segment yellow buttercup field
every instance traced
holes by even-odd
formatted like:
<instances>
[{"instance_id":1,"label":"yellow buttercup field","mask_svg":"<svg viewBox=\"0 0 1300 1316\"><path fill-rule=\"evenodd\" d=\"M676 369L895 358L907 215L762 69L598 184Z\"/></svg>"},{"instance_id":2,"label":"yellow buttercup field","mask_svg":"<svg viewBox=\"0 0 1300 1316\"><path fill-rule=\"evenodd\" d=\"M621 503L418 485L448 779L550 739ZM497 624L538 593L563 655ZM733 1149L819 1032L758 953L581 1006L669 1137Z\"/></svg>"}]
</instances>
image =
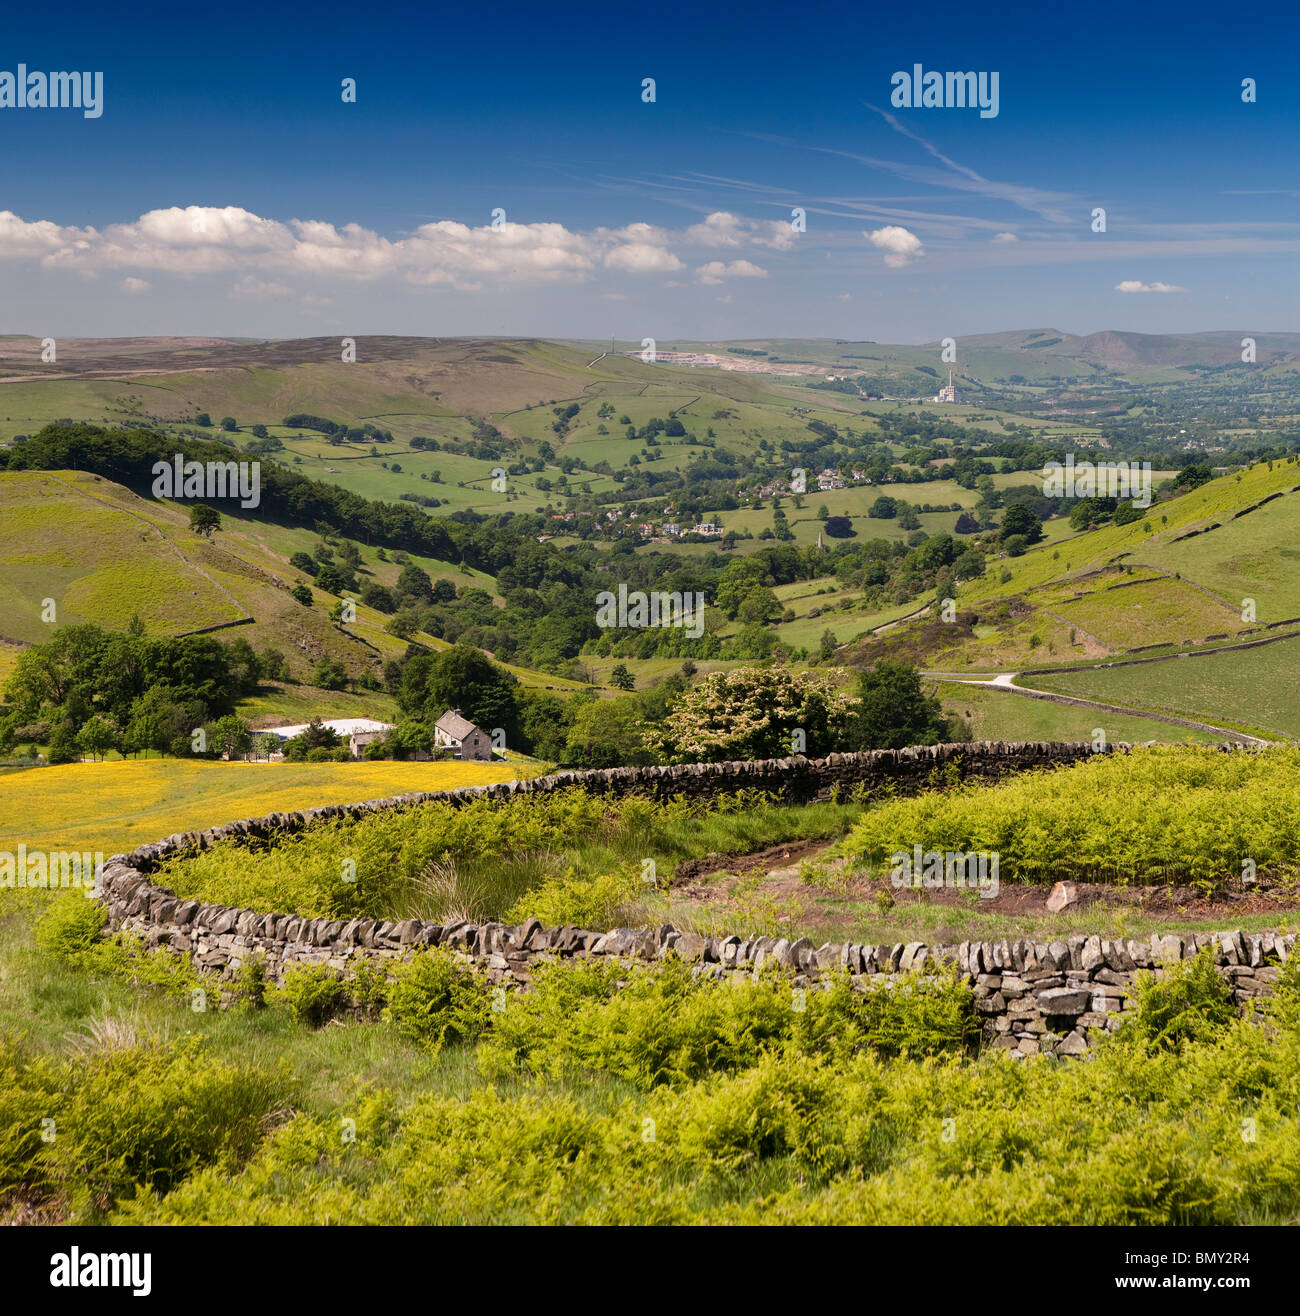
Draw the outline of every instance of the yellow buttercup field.
<instances>
[{"instance_id":1,"label":"yellow buttercup field","mask_svg":"<svg viewBox=\"0 0 1300 1316\"><path fill-rule=\"evenodd\" d=\"M329 804L351 803L417 791L446 790L515 779L516 767L510 763L416 762L314 763L228 763L156 758L61 765L11 772L0 776L0 843L25 842L29 848L95 850L113 854L176 832L218 825L241 818Z\"/></svg>"}]
</instances>

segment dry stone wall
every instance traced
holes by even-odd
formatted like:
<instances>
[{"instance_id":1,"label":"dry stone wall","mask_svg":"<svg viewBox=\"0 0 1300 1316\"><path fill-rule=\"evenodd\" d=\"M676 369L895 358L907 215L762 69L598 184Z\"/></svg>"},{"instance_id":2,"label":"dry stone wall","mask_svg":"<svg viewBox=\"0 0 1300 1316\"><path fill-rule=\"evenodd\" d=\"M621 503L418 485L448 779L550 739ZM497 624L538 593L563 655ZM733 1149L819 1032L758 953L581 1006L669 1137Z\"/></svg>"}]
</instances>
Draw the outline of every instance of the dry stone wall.
<instances>
[{"instance_id":1,"label":"dry stone wall","mask_svg":"<svg viewBox=\"0 0 1300 1316\"><path fill-rule=\"evenodd\" d=\"M860 990L910 971L950 968L970 983L988 1040L1017 1054L1081 1055L1100 1033L1114 1030L1132 1003L1133 974L1211 948L1240 1005L1271 992L1280 967L1295 951L1295 934L1231 932L1159 936L1143 941L1079 936L1050 941L964 942L958 945L828 943L815 948L808 939L707 937L668 926L595 932L574 927L545 928L535 919L519 925L316 918L219 906L181 898L148 880L150 872L166 857L226 840L262 839L291 833L315 822L432 801L456 805L481 797L498 799L577 786L608 793L700 796L756 787L795 801L825 799L855 786L921 790L941 768L963 778L997 779L1019 771L1079 760L1094 752L1088 745L978 743L827 757L554 774L550 777L249 819L200 832L179 834L105 861L102 892L112 927L142 934L150 945L190 955L199 971L231 978L250 957L261 956L269 978L279 981L291 965L323 965L349 976L360 959L393 961L424 947L444 947L478 965L492 982L526 986L538 964L593 956L647 962L674 956L692 963L699 975L718 980L777 968L791 975L792 987L819 988L840 971Z\"/></svg>"}]
</instances>

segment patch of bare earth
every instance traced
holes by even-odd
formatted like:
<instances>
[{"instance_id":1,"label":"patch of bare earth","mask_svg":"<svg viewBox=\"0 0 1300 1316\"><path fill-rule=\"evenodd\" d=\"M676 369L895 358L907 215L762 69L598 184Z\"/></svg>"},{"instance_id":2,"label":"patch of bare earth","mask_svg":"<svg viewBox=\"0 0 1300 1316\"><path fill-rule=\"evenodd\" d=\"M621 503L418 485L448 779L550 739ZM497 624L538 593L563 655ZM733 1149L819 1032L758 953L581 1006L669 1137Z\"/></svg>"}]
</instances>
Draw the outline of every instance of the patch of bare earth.
<instances>
[{"instance_id":1,"label":"patch of bare earth","mask_svg":"<svg viewBox=\"0 0 1300 1316\"><path fill-rule=\"evenodd\" d=\"M834 879L847 865L842 858L823 863L831 882L805 882L798 871L802 860L814 864L831 846L821 840L778 845L748 854L710 855L678 864L673 883L674 895L702 905L727 905L741 882L751 883L756 874L764 876L762 891L780 901L799 898L832 898L846 906L891 897L893 908L904 909L910 905L968 907L970 893L949 888L915 889L894 887L888 877ZM1253 887L1230 887L1208 894L1200 888L1170 885L1128 886L1100 883L1072 883L1072 899L1065 909L1072 914L1089 908L1122 909L1152 920L1227 922L1252 915L1300 912L1300 893L1293 883L1277 881L1262 873ZM1053 886L1003 882L996 896L978 901L981 913L1050 920L1055 911L1048 903ZM829 921L855 922L855 916L846 908L842 916L828 912Z\"/></svg>"}]
</instances>

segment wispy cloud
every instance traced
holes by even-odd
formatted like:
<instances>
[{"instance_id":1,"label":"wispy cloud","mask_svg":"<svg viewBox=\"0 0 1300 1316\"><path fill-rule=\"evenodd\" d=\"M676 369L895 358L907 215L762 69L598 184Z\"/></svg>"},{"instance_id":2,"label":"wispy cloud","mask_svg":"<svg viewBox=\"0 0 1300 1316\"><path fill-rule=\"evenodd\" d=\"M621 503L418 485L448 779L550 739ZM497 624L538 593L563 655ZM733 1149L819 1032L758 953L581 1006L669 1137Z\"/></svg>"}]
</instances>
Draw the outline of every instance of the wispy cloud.
<instances>
[{"instance_id":1,"label":"wispy cloud","mask_svg":"<svg viewBox=\"0 0 1300 1316\"><path fill-rule=\"evenodd\" d=\"M1155 293L1162 294L1187 292L1186 288L1179 285L1166 284L1161 282L1144 283L1136 280L1126 280L1114 286L1116 291L1127 294L1142 294Z\"/></svg>"},{"instance_id":2,"label":"wispy cloud","mask_svg":"<svg viewBox=\"0 0 1300 1316\"><path fill-rule=\"evenodd\" d=\"M867 107L879 115L895 131L918 145L950 172L945 185L958 190L972 192L985 197L1006 201L1055 224L1068 224L1077 221L1078 216L1061 208L1068 203L1078 204L1077 199L1067 194L1019 184L988 179L973 169L959 163L948 156L889 112L867 103Z\"/></svg>"}]
</instances>

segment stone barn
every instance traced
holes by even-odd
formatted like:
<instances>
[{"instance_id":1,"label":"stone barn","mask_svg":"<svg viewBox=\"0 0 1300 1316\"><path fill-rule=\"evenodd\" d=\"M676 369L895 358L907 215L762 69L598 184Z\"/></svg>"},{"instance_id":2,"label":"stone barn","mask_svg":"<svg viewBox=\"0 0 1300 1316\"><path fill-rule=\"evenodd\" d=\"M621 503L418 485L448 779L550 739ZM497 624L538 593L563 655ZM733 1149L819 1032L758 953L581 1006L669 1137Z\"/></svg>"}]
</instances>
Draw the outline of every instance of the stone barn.
<instances>
[{"instance_id":1,"label":"stone barn","mask_svg":"<svg viewBox=\"0 0 1300 1316\"><path fill-rule=\"evenodd\" d=\"M455 756L463 760L488 761L492 759L492 744L490 735L464 717L458 709L449 709L436 721L434 733L434 748L450 748L455 752Z\"/></svg>"}]
</instances>

